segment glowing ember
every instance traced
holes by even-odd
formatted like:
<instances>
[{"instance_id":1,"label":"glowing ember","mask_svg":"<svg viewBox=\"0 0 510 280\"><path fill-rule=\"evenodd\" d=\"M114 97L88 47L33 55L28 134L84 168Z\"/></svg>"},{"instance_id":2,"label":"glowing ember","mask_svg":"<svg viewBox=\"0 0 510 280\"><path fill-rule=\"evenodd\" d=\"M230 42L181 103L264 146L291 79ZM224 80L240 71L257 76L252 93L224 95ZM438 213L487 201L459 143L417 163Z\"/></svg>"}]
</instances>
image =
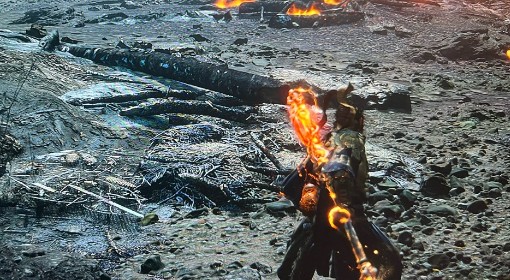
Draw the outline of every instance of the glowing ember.
<instances>
[{"instance_id":1,"label":"glowing ember","mask_svg":"<svg viewBox=\"0 0 510 280\"><path fill-rule=\"evenodd\" d=\"M234 8L239 6L243 3L247 3L256 2L256 0L218 0L213 4L217 7L222 9L229 8Z\"/></svg>"},{"instance_id":2,"label":"glowing ember","mask_svg":"<svg viewBox=\"0 0 510 280\"><path fill-rule=\"evenodd\" d=\"M509 50L507 50L506 54L507 56L509 60L510 58L510 48Z\"/></svg>"},{"instance_id":3,"label":"glowing ember","mask_svg":"<svg viewBox=\"0 0 510 280\"><path fill-rule=\"evenodd\" d=\"M331 226L332 227L338 231L339 227L338 223L341 225L346 223L349 221L350 217L350 212L345 208L339 206L335 206L335 207L331 209L328 215L328 220Z\"/></svg>"},{"instance_id":4,"label":"glowing ember","mask_svg":"<svg viewBox=\"0 0 510 280\"><path fill-rule=\"evenodd\" d=\"M315 162L319 165L328 161L327 156L329 152L324 146L321 140L320 133L320 127L318 124L318 114L313 110L313 106L319 109L315 92L310 89L305 89L300 87L295 89L291 89L287 98L287 101L289 117L297 136L300 142L306 147L308 154L312 159Z\"/></svg>"},{"instance_id":5,"label":"glowing ember","mask_svg":"<svg viewBox=\"0 0 510 280\"><path fill-rule=\"evenodd\" d=\"M321 15L321 11L319 7L318 9L315 4L315 3L310 6L306 9L301 9L297 7L295 3L293 3L289 8L286 13L288 14L286 15L303 16Z\"/></svg>"},{"instance_id":6,"label":"glowing ember","mask_svg":"<svg viewBox=\"0 0 510 280\"><path fill-rule=\"evenodd\" d=\"M345 1L342 0L324 0L324 3L328 5L339 5L343 2Z\"/></svg>"}]
</instances>

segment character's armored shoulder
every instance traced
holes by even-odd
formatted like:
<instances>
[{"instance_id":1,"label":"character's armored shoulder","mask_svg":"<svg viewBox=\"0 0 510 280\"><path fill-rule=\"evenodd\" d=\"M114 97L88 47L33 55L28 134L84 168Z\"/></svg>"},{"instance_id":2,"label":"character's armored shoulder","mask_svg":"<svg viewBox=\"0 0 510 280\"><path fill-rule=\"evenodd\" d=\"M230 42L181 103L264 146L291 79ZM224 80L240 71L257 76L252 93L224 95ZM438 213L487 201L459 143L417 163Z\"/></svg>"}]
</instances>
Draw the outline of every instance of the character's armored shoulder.
<instances>
[{"instance_id":1,"label":"character's armored shoulder","mask_svg":"<svg viewBox=\"0 0 510 280\"><path fill-rule=\"evenodd\" d=\"M347 129L343 129L336 131L332 136L332 141L335 146L344 146L350 148L363 148L364 150L365 140L365 136L361 133L353 130Z\"/></svg>"},{"instance_id":2,"label":"character's armored shoulder","mask_svg":"<svg viewBox=\"0 0 510 280\"><path fill-rule=\"evenodd\" d=\"M363 134L353 130L347 129L343 129L335 132L332 136L331 143L334 147L334 151L339 151L345 149L350 149L352 152L351 156L356 159L361 161L365 156L365 137Z\"/></svg>"}]
</instances>

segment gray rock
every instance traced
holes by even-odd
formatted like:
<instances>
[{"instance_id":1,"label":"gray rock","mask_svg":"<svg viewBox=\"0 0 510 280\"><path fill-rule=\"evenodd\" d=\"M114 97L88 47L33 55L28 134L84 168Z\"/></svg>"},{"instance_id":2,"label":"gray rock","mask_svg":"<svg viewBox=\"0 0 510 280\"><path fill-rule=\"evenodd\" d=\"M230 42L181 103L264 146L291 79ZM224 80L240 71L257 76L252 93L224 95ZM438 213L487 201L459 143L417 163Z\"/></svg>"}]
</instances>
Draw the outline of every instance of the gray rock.
<instances>
[{"instance_id":1,"label":"gray rock","mask_svg":"<svg viewBox=\"0 0 510 280\"><path fill-rule=\"evenodd\" d=\"M409 231L404 231L400 233L397 240L398 242L408 246L411 246L413 243L414 242L414 238L411 232Z\"/></svg>"},{"instance_id":2,"label":"gray rock","mask_svg":"<svg viewBox=\"0 0 510 280\"><path fill-rule=\"evenodd\" d=\"M417 196L412 193L411 191L404 189L398 196L401 202L401 203L404 207L404 208L408 209L414 205L416 201L417 197Z\"/></svg>"},{"instance_id":3,"label":"gray rock","mask_svg":"<svg viewBox=\"0 0 510 280\"><path fill-rule=\"evenodd\" d=\"M294 28L293 22L291 17L287 15L281 14L274 16L269 20L268 26L272 28Z\"/></svg>"},{"instance_id":4,"label":"gray rock","mask_svg":"<svg viewBox=\"0 0 510 280\"><path fill-rule=\"evenodd\" d=\"M31 27L25 31L26 35L37 38L42 38L46 36L47 35L47 31L42 25L38 24L31 24Z\"/></svg>"},{"instance_id":5,"label":"gray rock","mask_svg":"<svg viewBox=\"0 0 510 280\"><path fill-rule=\"evenodd\" d=\"M450 257L443 253L438 253L440 254L434 254L429 257L428 258L427 260L430 265L431 263L432 268L437 269L445 269L450 263Z\"/></svg>"},{"instance_id":6,"label":"gray rock","mask_svg":"<svg viewBox=\"0 0 510 280\"><path fill-rule=\"evenodd\" d=\"M146 226L148 225L153 224L159 221L159 218L157 214L153 213L147 213L142 219L140 222L140 223L142 226Z\"/></svg>"},{"instance_id":7,"label":"gray rock","mask_svg":"<svg viewBox=\"0 0 510 280\"><path fill-rule=\"evenodd\" d=\"M441 78L437 83L437 87L438 86L443 89L447 89L446 90L455 88L455 84L450 80L445 78Z\"/></svg>"},{"instance_id":8,"label":"gray rock","mask_svg":"<svg viewBox=\"0 0 510 280\"><path fill-rule=\"evenodd\" d=\"M140 273L145 274L147 274L151 272L152 271L156 271L161 269L165 267L166 266L162 263L161 258L159 255L152 255L141 265L141 269Z\"/></svg>"},{"instance_id":9,"label":"gray rock","mask_svg":"<svg viewBox=\"0 0 510 280\"><path fill-rule=\"evenodd\" d=\"M416 63L423 64L430 62L436 61L436 56L434 53L427 51L419 51L421 52L409 54L411 55L410 56L409 60Z\"/></svg>"},{"instance_id":10,"label":"gray rock","mask_svg":"<svg viewBox=\"0 0 510 280\"><path fill-rule=\"evenodd\" d=\"M458 214L457 210L452 207L447 205L443 205L439 204L440 205L430 205L430 206L426 208L425 213L432 214L440 216L449 217L456 217Z\"/></svg>"},{"instance_id":11,"label":"gray rock","mask_svg":"<svg viewBox=\"0 0 510 280\"><path fill-rule=\"evenodd\" d=\"M251 268L255 269L261 273L266 274L272 273L272 267L268 265L259 262L255 262L250 265Z\"/></svg>"},{"instance_id":12,"label":"gray rock","mask_svg":"<svg viewBox=\"0 0 510 280\"><path fill-rule=\"evenodd\" d=\"M247 44L248 43L248 39L246 38L240 38L236 39L233 43L233 44L238 46Z\"/></svg>"},{"instance_id":13,"label":"gray rock","mask_svg":"<svg viewBox=\"0 0 510 280\"><path fill-rule=\"evenodd\" d=\"M425 251L425 247L423 242L419 241L418 242L414 242L411 246L411 249L422 251Z\"/></svg>"},{"instance_id":14,"label":"gray rock","mask_svg":"<svg viewBox=\"0 0 510 280\"><path fill-rule=\"evenodd\" d=\"M432 235L432 234L435 230L436 229L432 227L428 227L423 229L422 230L421 232L427 235Z\"/></svg>"},{"instance_id":15,"label":"gray rock","mask_svg":"<svg viewBox=\"0 0 510 280\"><path fill-rule=\"evenodd\" d=\"M420 218L420 223L423 225L430 225L432 223L432 219L431 219L427 216L426 215L422 215Z\"/></svg>"},{"instance_id":16,"label":"gray rock","mask_svg":"<svg viewBox=\"0 0 510 280\"><path fill-rule=\"evenodd\" d=\"M440 173L446 176L449 175L452 169L452 166L450 162L446 162L442 161L443 162L436 162L429 164L429 166L432 171Z\"/></svg>"},{"instance_id":17,"label":"gray rock","mask_svg":"<svg viewBox=\"0 0 510 280\"><path fill-rule=\"evenodd\" d=\"M386 29L381 25L377 25L373 26L370 26L369 29L372 33L382 35L386 35L388 34L388 30Z\"/></svg>"},{"instance_id":18,"label":"gray rock","mask_svg":"<svg viewBox=\"0 0 510 280\"><path fill-rule=\"evenodd\" d=\"M393 195L389 192L385 190L381 190L383 191L378 191L369 195L368 199L371 204L375 204L377 202L385 199L390 200L394 199L393 198Z\"/></svg>"},{"instance_id":19,"label":"gray rock","mask_svg":"<svg viewBox=\"0 0 510 280\"><path fill-rule=\"evenodd\" d=\"M464 247L466 246L464 240L456 240L454 243L455 246L460 247Z\"/></svg>"},{"instance_id":20,"label":"gray rock","mask_svg":"<svg viewBox=\"0 0 510 280\"><path fill-rule=\"evenodd\" d=\"M470 228L472 231L476 232L480 232L487 231L488 227L487 226L484 222L480 221L476 221Z\"/></svg>"},{"instance_id":21,"label":"gray rock","mask_svg":"<svg viewBox=\"0 0 510 280\"><path fill-rule=\"evenodd\" d=\"M503 187L503 185L501 183L493 181L489 181L484 183L483 184L484 189L488 190L495 189L502 189Z\"/></svg>"},{"instance_id":22,"label":"gray rock","mask_svg":"<svg viewBox=\"0 0 510 280\"><path fill-rule=\"evenodd\" d=\"M383 214L385 217L390 218L398 218L404 210L404 208L400 205L392 205L390 201L385 199L385 200L378 201L374 206L374 210L378 212Z\"/></svg>"},{"instance_id":23,"label":"gray rock","mask_svg":"<svg viewBox=\"0 0 510 280\"><path fill-rule=\"evenodd\" d=\"M123 1L120 6L121 7L125 8L126 9L135 9L140 8L143 6L135 3L136 2L128 1Z\"/></svg>"},{"instance_id":24,"label":"gray rock","mask_svg":"<svg viewBox=\"0 0 510 280\"><path fill-rule=\"evenodd\" d=\"M59 33L57 30L54 30L50 32L47 35L41 39L39 43L39 48L40 46L42 50L47 51L51 51L55 50L56 46L60 44Z\"/></svg>"},{"instance_id":25,"label":"gray rock","mask_svg":"<svg viewBox=\"0 0 510 280\"><path fill-rule=\"evenodd\" d=\"M248 267L245 267L232 271L227 275L226 275L224 279L227 280L258 280L262 279L262 277L259 272L255 269Z\"/></svg>"},{"instance_id":26,"label":"gray rock","mask_svg":"<svg viewBox=\"0 0 510 280\"><path fill-rule=\"evenodd\" d=\"M399 185L390 179L385 178L384 181L381 182L376 185L381 189L385 190L391 188L397 188L398 186Z\"/></svg>"},{"instance_id":27,"label":"gray rock","mask_svg":"<svg viewBox=\"0 0 510 280\"><path fill-rule=\"evenodd\" d=\"M469 171L463 168L456 166L454 167L453 167L450 173L451 176L454 176L458 178L465 178L469 176Z\"/></svg>"},{"instance_id":28,"label":"gray rock","mask_svg":"<svg viewBox=\"0 0 510 280\"><path fill-rule=\"evenodd\" d=\"M477 214L482 212L489 208L488 207L487 203L483 200L477 200L472 202L467 206L467 210L472 213Z\"/></svg>"},{"instance_id":29,"label":"gray rock","mask_svg":"<svg viewBox=\"0 0 510 280\"><path fill-rule=\"evenodd\" d=\"M497 58L500 53L500 48L497 41L486 34L468 33L461 33L454 38L445 46L440 49L439 52L442 56L452 60L471 60L479 58L492 59Z\"/></svg>"},{"instance_id":30,"label":"gray rock","mask_svg":"<svg viewBox=\"0 0 510 280\"><path fill-rule=\"evenodd\" d=\"M274 212L278 212L282 211L291 210L295 209L295 207L291 200L287 199L283 199L285 200L281 200L273 202L272 202L265 204L265 208L270 211Z\"/></svg>"},{"instance_id":31,"label":"gray rock","mask_svg":"<svg viewBox=\"0 0 510 280\"><path fill-rule=\"evenodd\" d=\"M503 245L502 250L505 252L509 252L510 250L510 242L507 242Z\"/></svg>"},{"instance_id":32,"label":"gray rock","mask_svg":"<svg viewBox=\"0 0 510 280\"><path fill-rule=\"evenodd\" d=\"M440 174L434 174L431 176L425 177L421 184L421 191L423 195L434 197L444 197L449 195L449 192L451 188L446 180L446 178Z\"/></svg>"},{"instance_id":33,"label":"gray rock","mask_svg":"<svg viewBox=\"0 0 510 280\"><path fill-rule=\"evenodd\" d=\"M411 37L413 34L414 33L410 30L403 27L396 27L395 30L395 34L397 37L406 38Z\"/></svg>"}]
</instances>

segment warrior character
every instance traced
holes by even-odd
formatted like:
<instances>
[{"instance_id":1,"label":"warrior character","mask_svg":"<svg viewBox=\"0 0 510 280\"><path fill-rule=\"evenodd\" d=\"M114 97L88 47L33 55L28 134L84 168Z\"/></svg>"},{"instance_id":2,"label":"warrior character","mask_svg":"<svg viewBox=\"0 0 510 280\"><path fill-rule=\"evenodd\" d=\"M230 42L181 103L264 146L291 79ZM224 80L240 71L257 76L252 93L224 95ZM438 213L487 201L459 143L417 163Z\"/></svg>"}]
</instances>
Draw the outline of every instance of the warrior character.
<instances>
[{"instance_id":1,"label":"warrior character","mask_svg":"<svg viewBox=\"0 0 510 280\"><path fill-rule=\"evenodd\" d=\"M285 196L306 216L291 237L284 260L278 271L278 278L283 279L312 279L314 274L345 280L356 279L374 279L368 277L364 278L360 272L366 264L374 267L377 272L376 279L383 280L401 279L402 265L399 252L388 238L377 226L370 222L364 212L363 204L366 200L365 182L368 176L368 165L365 152L364 117L362 110L350 104L346 96L354 88L350 85L337 91L330 91L325 96L323 104L324 113L320 125L324 125L327 119L325 110L329 104L332 97L337 96L339 106L335 114L335 120L331 132L324 137L324 145L329 151L327 163L321 164L312 161L309 157L283 181ZM350 214L349 224L359 240L360 248L353 248L352 238L346 230L335 228L328 219L331 209L339 205ZM356 249L363 251L363 260L356 253Z\"/></svg>"}]
</instances>

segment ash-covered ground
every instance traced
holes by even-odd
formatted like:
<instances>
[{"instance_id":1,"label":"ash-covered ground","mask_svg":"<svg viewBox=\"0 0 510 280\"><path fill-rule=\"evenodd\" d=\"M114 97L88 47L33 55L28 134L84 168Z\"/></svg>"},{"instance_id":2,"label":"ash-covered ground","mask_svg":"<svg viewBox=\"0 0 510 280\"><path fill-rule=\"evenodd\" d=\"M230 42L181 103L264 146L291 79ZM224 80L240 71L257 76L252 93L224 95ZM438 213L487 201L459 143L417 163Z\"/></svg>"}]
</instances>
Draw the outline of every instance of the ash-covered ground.
<instances>
[{"instance_id":1,"label":"ash-covered ground","mask_svg":"<svg viewBox=\"0 0 510 280\"><path fill-rule=\"evenodd\" d=\"M2 133L2 160L10 160L0 181L0 279L277 279L275 272L285 255L286 242L302 216L296 211L268 211L264 205L277 199L281 177L306 155L293 134L283 104L249 104L233 97L122 67L108 67L59 51L41 51L37 41L49 31L58 30L62 41L69 45L156 50L285 81L303 80L322 90L334 89L351 81L362 96L394 95L396 87L410 97L411 111L394 110L391 106L365 111L367 144L370 167L368 216L391 237L401 252L404 266L403 279L510 279L509 172L510 156L510 58L504 54L510 47L510 16L507 1L370 1L360 4L365 19L349 24L311 28L269 28L268 17L239 18L234 8L232 20L217 19L227 11L217 9L208 1L3 1L0 5L0 80L2 128L24 148L20 154ZM185 112L163 113L152 116L122 116L118 114L145 101L91 101L87 98L125 93L158 93L161 88L174 90L200 105L249 111L249 117L241 119L214 116L191 108ZM105 202L115 202L141 214L156 212L160 221L142 227L138 217ZM283 166L279 171L254 142L259 139ZM152 97L147 102L162 100Z\"/></svg>"}]
</instances>

